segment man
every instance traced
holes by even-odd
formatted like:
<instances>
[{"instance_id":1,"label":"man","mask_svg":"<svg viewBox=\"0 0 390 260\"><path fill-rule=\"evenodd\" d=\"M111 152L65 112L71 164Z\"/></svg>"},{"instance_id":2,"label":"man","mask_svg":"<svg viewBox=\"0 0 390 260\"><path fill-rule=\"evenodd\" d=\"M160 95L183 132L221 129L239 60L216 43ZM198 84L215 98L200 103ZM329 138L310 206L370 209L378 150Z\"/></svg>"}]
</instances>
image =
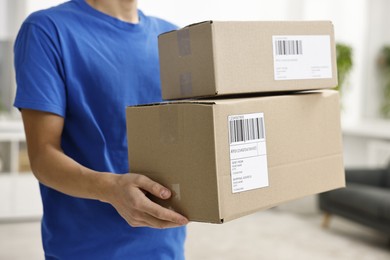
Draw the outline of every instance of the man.
<instances>
[{"instance_id":1,"label":"man","mask_svg":"<svg viewBox=\"0 0 390 260\"><path fill-rule=\"evenodd\" d=\"M42 222L42 238L46 259L184 259L185 224L189 222L184 216L159 206L148 199L147 193L167 200L171 195L170 190L140 174L128 173L125 109L128 105L161 101L158 63L157 34L174 29L174 25L160 19L147 16L137 9L137 0L74 0L52 8L34 13L27 18L20 29L15 45L15 65L17 84L15 104L21 111L25 129L30 160L33 172L40 184L44 212Z\"/></svg>"}]
</instances>

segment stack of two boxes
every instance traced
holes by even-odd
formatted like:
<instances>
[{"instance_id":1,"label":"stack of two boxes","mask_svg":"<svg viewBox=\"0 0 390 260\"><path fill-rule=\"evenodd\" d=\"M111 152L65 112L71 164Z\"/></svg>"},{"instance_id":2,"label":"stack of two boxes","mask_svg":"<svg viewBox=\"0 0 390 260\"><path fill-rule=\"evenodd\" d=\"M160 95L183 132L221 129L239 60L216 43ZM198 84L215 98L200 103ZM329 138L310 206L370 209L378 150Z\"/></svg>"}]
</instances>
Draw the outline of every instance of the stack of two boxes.
<instances>
[{"instance_id":1,"label":"stack of two boxes","mask_svg":"<svg viewBox=\"0 0 390 260\"><path fill-rule=\"evenodd\" d=\"M301 197L345 186L344 177L340 123L339 97L336 91L322 89L336 87L337 81L333 27L332 22L205 22L188 26L180 30L169 32L159 36L159 45L163 99L172 101L127 108L129 159L131 171L144 174L171 189L174 195L170 200L157 202L182 214L192 221L221 223Z\"/></svg>"}]
</instances>

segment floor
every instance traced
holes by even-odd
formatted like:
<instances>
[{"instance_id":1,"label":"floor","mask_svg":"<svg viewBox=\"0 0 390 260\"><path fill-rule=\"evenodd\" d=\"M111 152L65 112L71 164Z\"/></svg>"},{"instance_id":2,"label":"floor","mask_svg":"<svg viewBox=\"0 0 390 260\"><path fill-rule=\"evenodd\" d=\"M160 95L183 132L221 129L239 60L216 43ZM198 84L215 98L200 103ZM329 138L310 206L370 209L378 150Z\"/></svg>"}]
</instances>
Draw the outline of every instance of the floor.
<instances>
[{"instance_id":1,"label":"floor","mask_svg":"<svg viewBox=\"0 0 390 260\"><path fill-rule=\"evenodd\" d=\"M329 229L323 230L321 224L322 216L317 212L297 211L287 207L280 207L257 213L219 225L200 223L191 223L188 227L188 236L186 244L186 257L190 260L216 260L221 259L225 260L286 259L351 260L367 259L384 260L390 259L390 248L388 239L385 235L337 217L332 217ZM8 224L0 223L0 259L14 260L25 259L34 260L43 259L40 241L39 221Z\"/></svg>"},{"instance_id":2,"label":"floor","mask_svg":"<svg viewBox=\"0 0 390 260\"><path fill-rule=\"evenodd\" d=\"M188 229L189 233L187 241L187 259L237 260L235 259L249 260L268 259L279 260L291 259L308 260L358 260L362 259L369 260L390 260L390 246L388 246L388 239L385 235L337 217L331 219L330 228L326 230L321 229L322 214L304 215L278 209L274 209L248 216L219 226L195 223L191 224Z\"/></svg>"}]
</instances>

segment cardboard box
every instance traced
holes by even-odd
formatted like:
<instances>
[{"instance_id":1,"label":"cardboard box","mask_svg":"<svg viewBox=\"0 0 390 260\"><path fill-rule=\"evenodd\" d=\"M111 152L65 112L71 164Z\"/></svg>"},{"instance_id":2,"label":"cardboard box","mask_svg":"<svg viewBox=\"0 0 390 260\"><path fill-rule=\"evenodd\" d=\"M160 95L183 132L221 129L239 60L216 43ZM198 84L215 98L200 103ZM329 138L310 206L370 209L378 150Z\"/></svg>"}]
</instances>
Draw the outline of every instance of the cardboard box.
<instances>
[{"instance_id":1,"label":"cardboard box","mask_svg":"<svg viewBox=\"0 0 390 260\"><path fill-rule=\"evenodd\" d=\"M345 186L339 111L339 93L330 89L308 93L228 99L178 101L151 105L127 107L127 129L130 167L131 171L143 174L171 189L174 193L173 198L166 201L155 200L165 207L172 208L186 216L192 221L221 223L301 197Z\"/></svg>"},{"instance_id":2,"label":"cardboard box","mask_svg":"<svg viewBox=\"0 0 390 260\"><path fill-rule=\"evenodd\" d=\"M293 21L251 22L217 22L209 21L188 26L180 30L168 32L159 36L160 71L162 86L162 95L164 99L175 99L245 93L286 91L331 88L337 86L337 75L333 26L330 21Z\"/></svg>"}]
</instances>

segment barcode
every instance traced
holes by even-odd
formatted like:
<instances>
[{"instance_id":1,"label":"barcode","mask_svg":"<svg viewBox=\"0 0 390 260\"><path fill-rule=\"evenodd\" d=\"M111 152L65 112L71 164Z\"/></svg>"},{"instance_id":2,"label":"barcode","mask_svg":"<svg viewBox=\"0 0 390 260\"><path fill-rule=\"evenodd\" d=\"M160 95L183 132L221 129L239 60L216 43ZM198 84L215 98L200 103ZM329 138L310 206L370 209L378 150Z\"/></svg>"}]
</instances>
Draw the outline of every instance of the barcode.
<instances>
[{"instance_id":1,"label":"barcode","mask_svg":"<svg viewBox=\"0 0 390 260\"><path fill-rule=\"evenodd\" d=\"M303 55L303 53L302 40L276 40L275 43L275 51L276 55Z\"/></svg>"},{"instance_id":2,"label":"barcode","mask_svg":"<svg viewBox=\"0 0 390 260\"><path fill-rule=\"evenodd\" d=\"M264 126L263 117L255 117L257 118L237 119L229 121L229 130L230 144L238 142L244 142L253 140L257 140L264 139Z\"/></svg>"}]
</instances>

